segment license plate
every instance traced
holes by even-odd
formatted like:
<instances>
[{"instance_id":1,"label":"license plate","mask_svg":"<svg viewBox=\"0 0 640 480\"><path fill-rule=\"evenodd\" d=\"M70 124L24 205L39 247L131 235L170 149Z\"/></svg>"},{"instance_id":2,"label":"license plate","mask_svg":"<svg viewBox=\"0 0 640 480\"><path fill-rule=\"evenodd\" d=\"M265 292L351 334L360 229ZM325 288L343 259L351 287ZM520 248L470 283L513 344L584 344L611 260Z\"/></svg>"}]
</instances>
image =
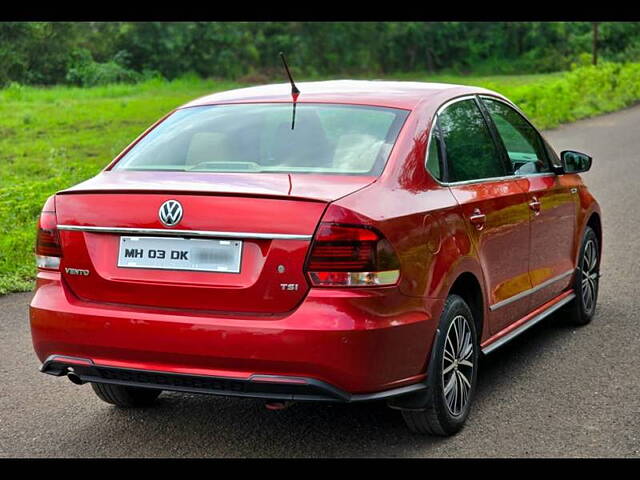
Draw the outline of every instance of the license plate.
<instances>
[{"instance_id":1,"label":"license plate","mask_svg":"<svg viewBox=\"0 0 640 480\"><path fill-rule=\"evenodd\" d=\"M158 237L139 237L121 236L117 267L130 268L179 270L238 273L240 269L242 246L241 240L193 239Z\"/></svg>"}]
</instances>

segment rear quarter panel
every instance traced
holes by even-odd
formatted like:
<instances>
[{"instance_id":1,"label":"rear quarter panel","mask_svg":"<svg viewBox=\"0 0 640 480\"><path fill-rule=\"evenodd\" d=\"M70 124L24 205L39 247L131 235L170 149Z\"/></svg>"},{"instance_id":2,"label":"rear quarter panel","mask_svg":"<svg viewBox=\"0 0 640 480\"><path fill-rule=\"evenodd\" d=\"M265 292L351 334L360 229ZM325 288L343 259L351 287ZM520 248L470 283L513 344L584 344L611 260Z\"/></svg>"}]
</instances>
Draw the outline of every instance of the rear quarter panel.
<instances>
[{"instance_id":1,"label":"rear quarter panel","mask_svg":"<svg viewBox=\"0 0 640 480\"><path fill-rule=\"evenodd\" d=\"M420 106L410 114L391 154L385 170L379 179L370 185L329 205L322 220L349 223L361 223L373 226L382 232L393 245L400 260L401 268L398 290L404 295L429 299L443 300L458 276L465 272L473 273L482 285L484 281L482 271L457 202L450 189L435 182L425 169L425 156L432 119L439 105L451 97L443 96ZM430 316L438 320L444 302L428 302L434 310L429 312Z\"/></svg>"},{"instance_id":2,"label":"rear quarter panel","mask_svg":"<svg viewBox=\"0 0 640 480\"><path fill-rule=\"evenodd\" d=\"M594 214L599 216L602 228L603 221L601 208L599 204L579 175L575 174L573 175L567 175L567 177L571 177L578 189L579 199L579 203L577 215L577 232L578 236L575 243L574 252L575 263L577 266L579 252L583 235L586 227L589 221ZM601 234L599 240L602 260L603 242L602 235Z\"/></svg>"}]
</instances>

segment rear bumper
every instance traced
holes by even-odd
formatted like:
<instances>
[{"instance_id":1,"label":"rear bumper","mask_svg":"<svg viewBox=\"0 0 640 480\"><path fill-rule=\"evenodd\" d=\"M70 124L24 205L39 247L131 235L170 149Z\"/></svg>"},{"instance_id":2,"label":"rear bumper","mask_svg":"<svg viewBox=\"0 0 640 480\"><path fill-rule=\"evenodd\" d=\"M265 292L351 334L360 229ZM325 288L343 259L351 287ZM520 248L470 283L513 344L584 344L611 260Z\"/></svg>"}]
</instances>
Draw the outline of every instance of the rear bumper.
<instances>
[{"instance_id":1,"label":"rear bumper","mask_svg":"<svg viewBox=\"0 0 640 480\"><path fill-rule=\"evenodd\" d=\"M84 360L85 364L69 364L83 380L143 386L173 390L279 399L352 401L374 399L403 393L419 388L424 378L436 326L429 312L440 312L442 301L403 296L396 289L352 290L312 289L298 309L281 317L234 317L197 312L173 311L91 303L76 298L63 286L59 273L39 272L37 290L30 306L30 320L34 348L43 365L43 372L57 374L66 364L52 361L51 356L65 356Z\"/></svg>"},{"instance_id":2,"label":"rear bumper","mask_svg":"<svg viewBox=\"0 0 640 480\"><path fill-rule=\"evenodd\" d=\"M71 373L75 375L75 381L113 384L137 387L195 393L289 401L353 402L389 399L423 390L427 387L422 382L370 394L352 394L323 381L311 378L270 375L252 375L248 379L199 375L190 375L121 368L106 367L94 364L91 360L56 355L52 355L42 364L40 371L55 376L62 376Z\"/></svg>"}]
</instances>

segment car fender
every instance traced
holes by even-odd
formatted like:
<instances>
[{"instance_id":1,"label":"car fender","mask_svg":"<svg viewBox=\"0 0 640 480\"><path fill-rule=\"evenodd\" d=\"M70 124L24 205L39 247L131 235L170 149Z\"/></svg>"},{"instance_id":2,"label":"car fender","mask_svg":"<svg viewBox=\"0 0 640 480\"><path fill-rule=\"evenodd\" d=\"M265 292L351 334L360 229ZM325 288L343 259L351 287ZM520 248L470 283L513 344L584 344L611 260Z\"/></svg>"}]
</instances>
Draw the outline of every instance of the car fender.
<instances>
[{"instance_id":1,"label":"car fender","mask_svg":"<svg viewBox=\"0 0 640 480\"><path fill-rule=\"evenodd\" d=\"M595 213L599 216L600 222L602 225L602 216L601 207L588 189L583 185L579 190L579 203L576 222L578 235L574 255L574 263L577 269L578 262L578 258L584 233L587 225ZM600 232L599 245L601 253L603 248L603 243L602 232Z\"/></svg>"}]
</instances>

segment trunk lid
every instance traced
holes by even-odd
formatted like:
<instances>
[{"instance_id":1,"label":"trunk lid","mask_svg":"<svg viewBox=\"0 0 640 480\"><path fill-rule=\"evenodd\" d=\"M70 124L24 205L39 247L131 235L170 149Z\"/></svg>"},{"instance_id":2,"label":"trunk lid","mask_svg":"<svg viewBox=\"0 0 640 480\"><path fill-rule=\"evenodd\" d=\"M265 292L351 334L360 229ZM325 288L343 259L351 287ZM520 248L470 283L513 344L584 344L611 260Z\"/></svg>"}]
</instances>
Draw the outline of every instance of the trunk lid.
<instances>
[{"instance_id":1,"label":"trunk lid","mask_svg":"<svg viewBox=\"0 0 640 480\"><path fill-rule=\"evenodd\" d=\"M173 309L209 311L219 314L273 315L293 310L305 296L308 286L303 270L305 257L316 227L328 203L369 184L376 178L299 174L227 174L168 172L109 171L56 195L56 208L63 253L61 272L67 286L76 296L89 301ZM222 239L240 243L239 272L201 271L118 267L121 237L189 239ZM179 223L169 229L159 219L159 209L167 200L177 200L183 207L183 216ZM88 270L90 275L78 275L82 270Z\"/></svg>"}]
</instances>

